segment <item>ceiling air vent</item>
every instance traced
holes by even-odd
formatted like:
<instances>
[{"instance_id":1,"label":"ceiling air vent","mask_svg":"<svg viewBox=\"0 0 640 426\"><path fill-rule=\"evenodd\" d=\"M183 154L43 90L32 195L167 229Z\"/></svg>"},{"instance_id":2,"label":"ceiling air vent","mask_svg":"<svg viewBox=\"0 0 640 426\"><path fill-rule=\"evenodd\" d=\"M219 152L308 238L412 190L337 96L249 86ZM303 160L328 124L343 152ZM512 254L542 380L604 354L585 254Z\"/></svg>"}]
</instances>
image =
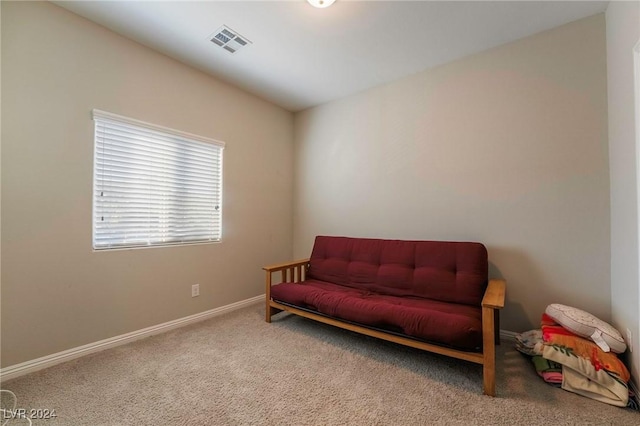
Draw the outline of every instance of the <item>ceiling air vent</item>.
<instances>
[{"instance_id":1,"label":"ceiling air vent","mask_svg":"<svg viewBox=\"0 0 640 426\"><path fill-rule=\"evenodd\" d=\"M224 25L210 36L210 41L222 48L232 53L236 52L241 48L246 46L252 43L248 39L240 35L235 31Z\"/></svg>"}]
</instances>

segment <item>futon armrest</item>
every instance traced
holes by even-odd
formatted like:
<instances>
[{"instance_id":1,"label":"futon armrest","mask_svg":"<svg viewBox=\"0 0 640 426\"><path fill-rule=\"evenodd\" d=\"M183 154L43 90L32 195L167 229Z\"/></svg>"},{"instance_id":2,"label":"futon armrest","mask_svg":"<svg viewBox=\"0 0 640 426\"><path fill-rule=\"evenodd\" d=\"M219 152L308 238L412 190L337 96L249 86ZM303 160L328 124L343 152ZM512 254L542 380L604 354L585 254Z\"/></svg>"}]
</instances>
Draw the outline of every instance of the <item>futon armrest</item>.
<instances>
[{"instance_id":1,"label":"futon armrest","mask_svg":"<svg viewBox=\"0 0 640 426\"><path fill-rule=\"evenodd\" d=\"M267 298L270 298L270 288L272 281L272 275L276 272L281 272L281 282L295 282L299 283L305 280L307 271L309 266L309 258L289 262L271 265L261 268L266 271Z\"/></svg>"},{"instance_id":2,"label":"futon armrest","mask_svg":"<svg viewBox=\"0 0 640 426\"><path fill-rule=\"evenodd\" d=\"M302 265L308 265L310 258L305 258L307 259L302 259L288 262L266 266L265 265L262 269L268 272L275 272L296 267Z\"/></svg>"},{"instance_id":3,"label":"futon armrest","mask_svg":"<svg viewBox=\"0 0 640 426\"><path fill-rule=\"evenodd\" d=\"M505 300L505 295L506 281L501 279L491 279L489 282L482 301L482 308L503 309Z\"/></svg>"}]
</instances>

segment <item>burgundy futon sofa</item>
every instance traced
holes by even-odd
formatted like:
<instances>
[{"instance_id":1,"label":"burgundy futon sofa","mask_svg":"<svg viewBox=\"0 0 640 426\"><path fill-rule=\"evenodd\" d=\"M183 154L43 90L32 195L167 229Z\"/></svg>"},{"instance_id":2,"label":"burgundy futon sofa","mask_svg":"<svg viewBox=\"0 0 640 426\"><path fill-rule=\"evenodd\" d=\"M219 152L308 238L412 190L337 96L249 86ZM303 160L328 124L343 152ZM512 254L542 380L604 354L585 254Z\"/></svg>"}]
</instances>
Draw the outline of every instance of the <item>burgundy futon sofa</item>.
<instances>
[{"instance_id":1,"label":"burgundy futon sofa","mask_svg":"<svg viewBox=\"0 0 640 426\"><path fill-rule=\"evenodd\" d=\"M263 267L266 272L266 321L271 323L271 316L281 311L286 311L325 323L405 345L478 363L483 365L484 394L495 396L495 344L499 342L498 327L498 312L504 305L505 284L504 280L488 280L488 261L486 248L479 242L410 241L323 236L317 236L309 259ZM275 284L274 275L281 271L279 283Z\"/></svg>"}]
</instances>

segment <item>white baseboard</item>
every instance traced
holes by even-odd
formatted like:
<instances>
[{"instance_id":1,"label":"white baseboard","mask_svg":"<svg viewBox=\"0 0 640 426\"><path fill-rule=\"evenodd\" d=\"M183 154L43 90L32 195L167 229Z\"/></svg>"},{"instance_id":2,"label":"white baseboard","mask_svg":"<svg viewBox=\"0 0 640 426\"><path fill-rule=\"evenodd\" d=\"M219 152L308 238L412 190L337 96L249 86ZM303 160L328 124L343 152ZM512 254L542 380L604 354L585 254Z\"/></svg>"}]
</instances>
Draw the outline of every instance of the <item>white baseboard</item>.
<instances>
[{"instance_id":1,"label":"white baseboard","mask_svg":"<svg viewBox=\"0 0 640 426\"><path fill-rule=\"evenodd\" d=\"M0 370L0 381L2 382L87 355L93 353L129 343L147 337L158 334L227 313L232 311L237 310L264 300L265 294L255 297L171 321L92 343L56 353L18 364L6 367Z\"/></svg>"},{"instance_id":2,"label":"white baseboard","mask_svg":"<svg viewBox=\"0 0 640 426\"><path fill-rule=\"evenodd\" d=\"M500 336L501 340L515 341L515 337L520 333L518 333L512 331L500 329Z\"/></svg>"}]
</instances>

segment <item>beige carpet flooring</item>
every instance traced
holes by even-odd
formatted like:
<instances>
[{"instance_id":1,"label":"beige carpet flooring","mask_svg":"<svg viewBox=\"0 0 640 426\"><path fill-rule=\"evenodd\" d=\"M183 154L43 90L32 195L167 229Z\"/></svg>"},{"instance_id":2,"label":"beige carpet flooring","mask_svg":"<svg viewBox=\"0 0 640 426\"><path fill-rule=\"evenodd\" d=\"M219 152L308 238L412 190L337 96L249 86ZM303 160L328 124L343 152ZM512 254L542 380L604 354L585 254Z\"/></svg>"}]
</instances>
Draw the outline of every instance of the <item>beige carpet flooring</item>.
<instances>
[{"instance_id":1,"label":"beige carpet flooring","mask_svg":"<svg viewBox=\"0 0 640 426\"><path fill-rule=\"evenodd\" d=\"M271 325L264 322L262 305L255 305L216 318L98 353L6 382L2 387L17 394L18 408L55 409L58 418L50 420L33 420L34 425L430 425L437 424L492 425L640 425L640 413L607 405L549 386L537 377L529 361L508 343L503 343L498 350L497 398L482 396L481 366L384 342L286 314L277 315ZM8 421L7 426L28 423ZM3 394L2 407L9 405Z\"/></svg>"}]
</instances>

